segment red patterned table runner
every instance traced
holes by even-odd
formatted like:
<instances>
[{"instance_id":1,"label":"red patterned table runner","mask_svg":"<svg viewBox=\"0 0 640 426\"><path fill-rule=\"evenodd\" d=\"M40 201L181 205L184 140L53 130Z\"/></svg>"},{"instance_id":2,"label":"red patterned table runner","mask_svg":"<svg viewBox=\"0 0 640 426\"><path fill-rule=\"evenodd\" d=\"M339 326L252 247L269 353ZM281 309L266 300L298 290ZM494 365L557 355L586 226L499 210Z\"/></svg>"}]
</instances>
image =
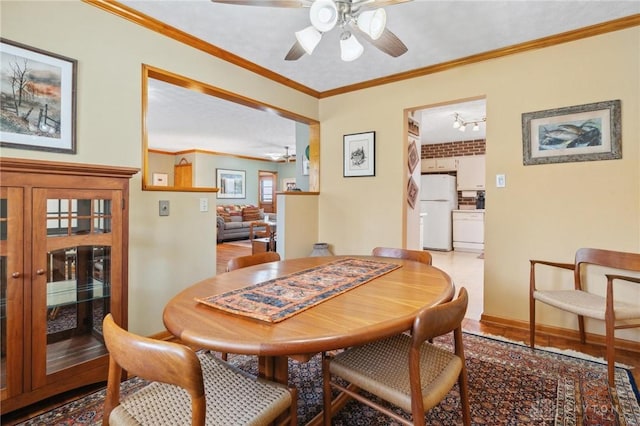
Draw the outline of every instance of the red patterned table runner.
<instances>
[{"instance_id":1,"label":"red patterned table runner","mask_svg":"<svg viewBox=\"0 0 640 426\"><path fill-rule=\"evenodd\" d=\"M394 270L402 266L397 264L363 259L345 258L333 262L297 272L292 274L221 294L195 299L200 303L229 312L254 318L269 322L276 323L347 291Z\"/></svg>"}]
</instances>

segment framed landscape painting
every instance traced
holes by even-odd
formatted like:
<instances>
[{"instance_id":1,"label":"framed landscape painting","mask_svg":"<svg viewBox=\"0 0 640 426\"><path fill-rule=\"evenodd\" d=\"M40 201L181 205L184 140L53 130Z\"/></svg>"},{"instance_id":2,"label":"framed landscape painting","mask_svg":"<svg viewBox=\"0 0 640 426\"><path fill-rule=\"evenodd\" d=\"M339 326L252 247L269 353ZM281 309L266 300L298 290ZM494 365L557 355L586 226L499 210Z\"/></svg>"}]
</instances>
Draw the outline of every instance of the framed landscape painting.
<instances>
[{"instance_id":1,"label":"framed landscape painting","mask_svg":"<svg viewBox=\"0 0 640 426\"><path fill-rule=\"evenodd\" d=\"M13 148L69 153L75 154L76 150L76 75L77 61L5 39L0 39L0 90L1 94L0 145Z\"/></svg>"},{"instance_id":2,"label":"framed landscape painting","mask_svg":"<svg viewBox=\"0 0 640 426\"><path fill-rule=\"evenodd\" d=\"M218 189L217 198L226 199L239 199L246 198L246 194L245 190L246 186L245 179L246 171L240 170L216 169L216 180Z\"/></svg>"},{"instance_id":3,"label":"framed landscape painting","mask_svg":"<svg viewBox=\"0 0 640 426\"><path fill-rule=\"evenodd\" d=\"M362 133L345 135L343 138L344 147L343 148L343 159L344 163L343 176L346 177L369 176L375 176L375 132L366 132Z\"/></svg>"},{"instance_id":4,"label":"framed landscape painting","mask_svg":"<svg viewBox=\"0 0 640 426\"><path fill-rule=\"evenodd\" d=\"M567 162L618 159L622 158L621 143L621 105L620 100L615 100L527 113L522 114L523 144L523 165L543 164Z\"/></svg>"}]
</instances>

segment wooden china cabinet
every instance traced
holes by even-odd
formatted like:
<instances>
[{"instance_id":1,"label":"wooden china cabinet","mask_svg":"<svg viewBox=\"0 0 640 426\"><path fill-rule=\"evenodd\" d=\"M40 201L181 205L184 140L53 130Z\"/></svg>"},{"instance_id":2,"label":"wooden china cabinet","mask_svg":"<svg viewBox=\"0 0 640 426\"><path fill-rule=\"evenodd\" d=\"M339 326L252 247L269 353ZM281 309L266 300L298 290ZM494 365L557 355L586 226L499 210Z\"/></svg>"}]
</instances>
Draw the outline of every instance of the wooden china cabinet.
<instances>
[{"instance_id":1,"label":"wooden china cabinet","mask_svg":"<svg viewBox=\"0 0 640 426\"><path fill-rule=\"evenodd\" d=\"M0 332L1 354L0 401L3 414L62 392L85 385L107 380L108 358L102 335L102 319L110 311L120 325L127 326L128 226L129 180L139 169L94 165L0 158Z\"/></svg>"}]
</instances>

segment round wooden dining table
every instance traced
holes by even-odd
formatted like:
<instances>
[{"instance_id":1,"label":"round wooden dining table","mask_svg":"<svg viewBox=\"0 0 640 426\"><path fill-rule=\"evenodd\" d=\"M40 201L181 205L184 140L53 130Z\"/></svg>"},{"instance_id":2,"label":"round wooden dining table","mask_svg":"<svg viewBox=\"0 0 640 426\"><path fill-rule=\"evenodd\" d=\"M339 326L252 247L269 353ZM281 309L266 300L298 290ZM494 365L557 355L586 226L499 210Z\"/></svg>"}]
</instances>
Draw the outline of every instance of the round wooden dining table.
<instances>
[{"instance_id":1,"label":"round wooden dining table","mask_svg":"<svg viewBox=\"0 0 640 426\"><path fill-rule=\"evenodd\" d=\"M234 354L250 354L260 356L260 374L285 384L288 379L288 357L304 362L316 353L363 344L409 330L417 313L424 307L436 305L453 299L455 289L451 278L443 271L432 266L410 260L365 256L333 256L290 259L252 266L217 275L190 286L169 301L163 312L163 320L167 329L184 343L197 347ZM196 299L224 293L325 264L343 258L369 259L401 265L394 270L300 312L280 322L273 323L223 311L200 303Z\"/></svg>"}]
</instances>

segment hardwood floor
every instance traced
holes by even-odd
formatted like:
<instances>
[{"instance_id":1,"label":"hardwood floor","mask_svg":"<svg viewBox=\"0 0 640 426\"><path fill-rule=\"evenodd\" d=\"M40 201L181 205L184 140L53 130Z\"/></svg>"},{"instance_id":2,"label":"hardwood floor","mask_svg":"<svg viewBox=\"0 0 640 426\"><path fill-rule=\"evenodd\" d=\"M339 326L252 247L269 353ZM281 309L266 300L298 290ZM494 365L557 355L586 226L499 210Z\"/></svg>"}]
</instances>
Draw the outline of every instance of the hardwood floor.
<instances>
[{"instance_id":1,"label":"hardwood floor","mask_svg":"<svg viewBox=\"0 0 640 426\"><path fill-rule=\"evenodd\" d=\"M96 385L68 393L58 398L52 398L46 401L9 414L2 413L2 424L11 425L58 406L64 401L68 401L92 392L96 390ZM485 323L472 319L464 319L463 328L468 331L500 336L515 341L528 342L528 330ZM605 347L591 344L582 345L579 341L538 333L536 345L542 346L573 350L604 359ZM222 243L217 246L217 273L225 273L227 261L233 257L245 255L252 253L250 247ZM640 355L636 352L617 350L616 355L616 360L633 368L632 373L636 384L640 384Z\"/></svg>"}]
</instances>

